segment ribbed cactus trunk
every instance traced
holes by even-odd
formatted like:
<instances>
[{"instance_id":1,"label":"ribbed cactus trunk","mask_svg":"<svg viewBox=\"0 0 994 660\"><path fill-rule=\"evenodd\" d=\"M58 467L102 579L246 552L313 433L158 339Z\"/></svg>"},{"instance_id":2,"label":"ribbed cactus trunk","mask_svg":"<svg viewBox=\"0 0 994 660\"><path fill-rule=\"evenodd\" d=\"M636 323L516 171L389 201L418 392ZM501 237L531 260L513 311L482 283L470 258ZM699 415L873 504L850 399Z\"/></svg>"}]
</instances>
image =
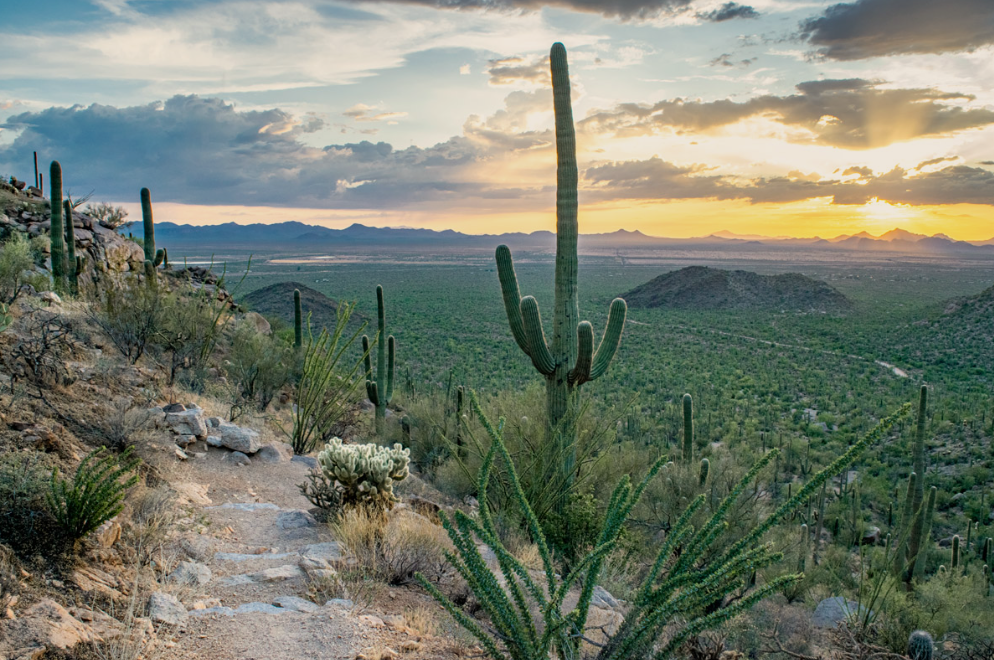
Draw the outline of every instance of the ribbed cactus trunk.
<instances>
[{"instance_id":1,"label":"ribbed cactus trunk","mask_svg":"<svg viewBox=\"0 0 994 660\"><path fill-rule=\"evenodd\" d=\"M156 259L156 254L154 232L154 224L149 189L143 187L140 192L142 210L144 234L143 243L145 260L155 263Z\"/></svg>"},{"instance_id":2,"label":"ribbed cactus trunk","mask_svg":"<svg viewBox=\"0 0 994 660\"><path fill-rule=\"evenodd\" d=\"M512 334L517 344L530 358L537 371L547 379L547 440L562 458L560 475L564 492L573 481L576 459L576 437L574 394L583 383L596 379L606 371L618 348L627 308L623 300L615 298L610 308L608 324L600 344L595 353L592 326L587 321L579 322L577 281L578 263L577 249L578 219L576 143L570 99L570 86L565 46L555 43L550 55L555 116L557 156L557 243L553 329L551 344L547 342L537 301L531 296L521 297L510 251L504 244L496 249L496 259L504 304Z\"/></svg>"},{"instance_id":3,"label":"ribbed cactus trunk","mask_svg":"<svg viewBox=\"0 0 994 660\"><path fill-rule=\"evenodd\" d=\"M923 546L923 533L926 522L926 512L923 507L924 499L925 449L925 433L927 402L927 387L923 385L920 389L920 396L913 447L913 471L917 476L911 502L910 513L912 517L911 528L908 537L908 555L912 568L906 575L906 582L910 584L914 572L913 567L917 563L916 559Z\"/></svg>"},{"instance_id":4,"label":"ribbed cactus trunk","mask_svg":"<svg viewBox=\"0 0 994 660\"><path fill-rule=\"evenodd\" d=\"M370 355L370 344L368 336L362 335L362 346L365 357L366 381L367 395L370 401L375 407L375 430L378 436L384 436L385 430L386 408L392 399L394 382L395 340L392 335L384 340L386 336L384 295L382 286L378 285L376 290L378 311L377 366L375 378L373 374Z\"/></svg>"},{"instance_id":5,"label":"ribbed cactus trunk","mask_svg":"<svg viewBox=\"0 0 994 660\"><path fill-rule=\"evenodd\" d=\"M688 464L693 461L694 449L694 434L693 411L693 404L691 394L685 394L683 397L683 419L684 435L682 453L684 462Z\"/></svg>"},{"instance_id":6,"label":"ribbed cactus trunk","mask_svg":"<svg viewBox=\"0 0 994 660\"><path fill-rule=\"evenodd\" d=\"M66 287L66 263L63 216L64 212L62 188L62 170L59 161L52 161L50 168L50 184L51 188L50 199L51 218L50 235L50 248L53 280L56 290L64 291Z\"/></svg>"},{"instance_id":7,"label":"ribbed cactus trunk","mask_svg":"<svg viewBox=\"0 0 994 660\"><path fill-rule=\"evenodd\" d=\"M75 239L72 208L70 201L67 199L63 201L65 234L65 260L67 275L69 286L69 290L75 294L78 290L78 284L79 266L77 259L75 248Z\"/></svg>"}]
</instances>

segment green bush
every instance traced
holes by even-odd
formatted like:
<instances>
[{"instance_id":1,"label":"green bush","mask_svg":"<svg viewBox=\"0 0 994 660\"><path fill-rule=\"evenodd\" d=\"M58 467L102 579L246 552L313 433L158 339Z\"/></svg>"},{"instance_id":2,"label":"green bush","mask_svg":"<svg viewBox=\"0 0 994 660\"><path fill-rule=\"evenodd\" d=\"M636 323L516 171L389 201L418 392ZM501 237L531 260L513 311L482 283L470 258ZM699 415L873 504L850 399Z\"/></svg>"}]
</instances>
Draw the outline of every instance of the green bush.
<instances>
[{"instance_id":1,"label":"green bush","mask_svg":"<svg viewBox=\"0 0 994 660\"><path fill-rule=\"evenodd\" d=\"M90 306L90 318L107 336L118 350L131 364L135 364L145 353L148 346L154 342L166 319L167 311L164 298L158 287L149 287L137 277L130 277L123 287L106 287L99 299Z\"/></svg>"},{"instance_id":2,"label":"green bush","mask_svg":"<svg viewBox=\"0 0 994 660\"><path fill-rule=\"evenodd\" d=\"M61 534L46 501L46 493L51 470L45 455L33 452L23 451L0 453L0 522L0 543L7 545L22 556L28 556L39 552L46 553L58 545Z\"/></svg>"},{"instance_id":3,"label":"green bush","mask_svg":"<svg viewBox=\"0 0 994 660\"><path fill-rule=\"evenodd\" d=\"M141 459L133 455L133 449L129 447L118 457L100 448L87 455L81 462L71 480L62 478L57 468L52 472L47 500L54 517L61 527L70 548L123 510L123 501L126 491L137 483L139 478L136 471Z\"/></svg>"},{"instance_id":4,"label":"green bush","mask_svg":"<svg viewBox=\"0 0 994 660\"><path fill-rule=\"evenodd\" d=\"M35 264L32 256L30 243L22 232L14 232L0 248L0 303L9 305L17 299L22 285L26 283L24 273L33 269Z\"/></svg>"},{"instance_id":5,"label":"green bush","mask_svg":"<svg viewBox=\"0 0 994 660\"><path fill-rule=\"evenodd\" d=\"M290 345L275 337L261 334L248 324L242 324L235 331L225 365L229 380L238 388L239 398L259 411L265 411L275 397L291 378L294 362L294 357Z\"/></svg>"}]
</instances>

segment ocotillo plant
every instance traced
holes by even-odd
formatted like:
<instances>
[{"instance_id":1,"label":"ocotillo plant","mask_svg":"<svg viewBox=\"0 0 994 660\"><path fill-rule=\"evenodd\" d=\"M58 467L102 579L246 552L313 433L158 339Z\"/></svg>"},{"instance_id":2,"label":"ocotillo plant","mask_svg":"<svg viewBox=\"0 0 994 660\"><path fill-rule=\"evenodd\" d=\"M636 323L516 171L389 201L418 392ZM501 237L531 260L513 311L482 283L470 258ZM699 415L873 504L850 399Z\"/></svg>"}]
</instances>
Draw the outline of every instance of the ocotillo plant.
<instances>
[{"instance_id":1,"label":"ocotillo plant","mask_svg":"<svg viewBox=\"0 0 994 660\"><path fill-rule=\"evenodd\" d=\"M627 310L626 302L619 298L612 301L606 330L598 348L594 351L592 325L579 319L577 281L578 261L577 252L578 220L576 144L570 97L570 86L566 50L560 42L552 46L550 57L555 115L557 158L557 248L555 264L555 294L552 343L547 343L537 300L531 296L521 297L510 251L506 244L496 248L496 261L505 309L514 339L546 381L547 403L547 440L565 457L561 467L564 483L571 483L576 459L576 437L574 394L583 383L596 379L606 371L618 348Z\"/></svg>"},{"instance_id":2,"label":"ocotillo plant","mask_svg":"<svg viewBox=\"0 0 994 660\"><path fill-rule=\"evenodd\" d=\"M78 291L78 266L75 248L75 241L74 228L72 216L72 207L69 199L63 201L65 236L65 256L66 274L68 278L69 286L70 290L74 293Z\"/></svg>"},{"instance_id":3,"label":"ocotillo plant","mask_svg":"<svg viewBox=\"0 0 994 660\"><path fill-rule=\"evenodd\" d=\"M150 191L146 188L142 188L140 192L142 210L144 233L143 246L146 260L155 263L156 255L154 231L154 225L150 195Z\"/></svg>"},{"instance_id":4,"label":"ocotillo plant","mask_svg":"<svg viewBox=\"0 0 994 660\"><path fill-rule=\"evenodd\" d=\"M302 345L303 341L302 314L301 301L301 295L299 289L295 289L293 294L294 302L294 346L299 349Z\"/></svg>"},{"instance_id":5,"label":"ocotillo plant","mask_svg":"<svg viewBox=\"0 0 994 660\"><path fill-rule=\"evenodd\" d=\"M52 274L56 289L64 290L66 283L66 267L63 216L64 212L62 188L62 170L59 161L52 161L50 168L50 181L51 191L50 195L51 221L50 233Z\"/></svg>"},{"instance_id":6,"label":"ocotillo plant","mask_svg":"<svg viewBox=\"0 0 994 660\"><path fill-rule=\"evenodd\" d=\"M369 337L364 334L362 338L362 348L365 356L366 384L367 395L370 401L375 407L375 430L377 434L382 436L385 430L385 418L386 408L392 399L394 379L395 347L395 340L393 336L386 337L384 299L382 286L378 285L376 290L378 311L377 358L377 371L374 378L372 372Z\"/></svg>"},{"instance_id":7,"label":"ocotillo plant","mask_svg":"<svg viewBox=\"0 0 994 660\"><path fill-rule=\"evenodd\" d=\"M683 461L688 464L693 460L694 440L693 405L691 394L684 394L683 399L683 424L684 428L683 451Z\"/></svg>"}]
</instances>

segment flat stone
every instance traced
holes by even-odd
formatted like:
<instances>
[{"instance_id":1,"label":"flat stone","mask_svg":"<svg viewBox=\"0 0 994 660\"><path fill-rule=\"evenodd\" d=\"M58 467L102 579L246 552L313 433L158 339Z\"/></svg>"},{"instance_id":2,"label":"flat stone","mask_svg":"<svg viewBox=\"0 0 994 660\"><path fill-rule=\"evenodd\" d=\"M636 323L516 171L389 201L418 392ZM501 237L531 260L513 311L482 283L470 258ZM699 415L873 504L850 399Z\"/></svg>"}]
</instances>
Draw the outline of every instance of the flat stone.
<instances>
[{"instance_id":1,"label":"flat stone","mask_svg":"<svg viewBox=\"0 0 994 660\"><path fill-rule=\"evenodd\" d=\"M274 606L289 610L307 613L318 611L320 608L317 604L302 598L295 596L281 596L273 600Z\"/></svg>"},{"instance_id":2,"label":"flat stone","mask_svg":"<svg viewBox=\"0 0 994 660\"><path fill-rule=\"evenodd\" d=\"M329 607L349 609L353 608L354 604L352 600L346 599L337 598L335 599L330 599L325 603L324 607Z\"/></svg>"},{"instance_id":3,"label":"flat stone","mask_svg":"<svg viewBox=\"0 0 994 660\"><path fill-rule=\"evenodd\" d=\"M270 604L258 602L252 602L243 604L237 607L234 612L236 614L259 613L264 614L284 614L294 610L290 610L274 606Z\"/></svg>"},{"instance_id":4,"label":"flat stone","mask_svg":"<svg viewBox=\"0 0 994 660\"><path fill-rule=\"evenodd\" d=\"M318 462L315 457L300 455L296 455L290 460L293 462L301 463L312 469L318 469Z\"/></svg>"},{"instance_id":5,"label":"flat stone","mask_svg":"<svg viewBox=\"0 0 994 660\"><path fill-rule=\"evenodd\" d=\"M183 404L179 403L172 403L161 408L162 413L178 413L183 412L187 409Z\"/></svg>"},{"instance_id":6,"label":"flat stone","mask_svg":"<svg viewBox=\"0 0 994 660\"><path fill-rule=\"evenodd\" d=\"M233 553L228 553L222 552L214 555L214 560L227 561L233 561L237 562L246 561L257 559L284 559L293 556L294 553L281 553L259 554Z\"/></svg>"},{"instance_id":7,"label":"flat stone","mask_svg":"<svg viewBox=\"0 0 994 660\"><path fill-rule=\"evenodd\" d=\"M289 510L281 512L277 517L276 524L280 529L296 529L316 526L317 522L313 516L306 511L300 510Z\"/></svg>"},{"instance_id":8,"label":"flat stone","mask_svg":"<svg viewBox=\"0 0 994 660\"><path fill-rule=\"evenodd\" d=\"M170 625L178 625L186 620L187 614L186 609L173 595L162 592L154 592L149 599L149 615L153 622L162 623Z\"/></svg>"},{"instance_id":9,"label":"flat stone","mask_svg":"<svg viewBox=\"0 0 994 660\"><path fill-rule=\"evenodd\" d=\"M69 649L82 642L90 641L92 637L88 627L76 619L64 608L53 600L44 599L29 608L16 619L0 622L0 640L17 648L31 648L35 647Z\"/></svg>"},{"instance_id":10,"label":"flat stone","mask_svg":"<svg viewBox=\"0 0 994 660\"><path fill-rule=\"evenodd\" d=\"M293 450L291 446L284 443L274 443L261 447L255 456L264 462L272 464L291 461L293 457Z\"/></svg>"},{"instance_id":11,"label":"flat stone","mask_svg":"<svg viewBox=\"0 0 994 660\"><path fill-rule=\"evenodd\" d=\"M248 466L251 462L250 458L244 453L239 451L233 451L226 455L223 460L238 466Z\"/></svg>"},{"instance_id":12,"label":"flat stone","mask_svg":"<svg viewBox=\"0 0 994 660\"><path fill-rule=\"evenodd\" d=\"M212 575L210 568L202 564L195 562L181 562L177 567L170 575L170 580L182 584L197 586L201 586L210 582Z\"/></svg>"},{"instance_id":13,"label":"flat stone","mask_svg":"<svg viewBox=\"0 0 994 660\"><path fill-rule=\"evenodd\" d=\"M211 615L234 616L235 610L229 607L219 606L198 610L192 610L187 614L198 617Z\"/></svg>"},{"instance_id":14,"label":"flat stone","mask_svg":"<svg viewBox=\"0 0 994 660\"><path fill-rule=\"evenodd\" d=\"M237 586L255 583L268 583L285 581L305 576L303 572L297 565L285 565L276 567L264 569L255 573L236 575L225 578L220 582L225 586Z\"/></svg>"},{"instance_id":15,"label":"flat stone","mask_svg":"<svg viewBox=\"0 0 994 660\"><path fill-rule=\"evenodd\" d=\"M280 510L277 505L270 503L261 503L257 502L253 503L237 502L233 503L227 503L217 506L207 507L211 509L232 509L244 511L275 510Z\"/></svg>"},{"instance_id":16,"label":"flat stone","mask_svg":"<svg viewBox=\"0 0 994 660\"><path fill-rule=\"evenodd\" d=\"M300 554L304 557L329 561L341 561L343 557L339 543L334 541L324 543L310 544L305 546L300 550Z\"/></svg>"}]
</instances>

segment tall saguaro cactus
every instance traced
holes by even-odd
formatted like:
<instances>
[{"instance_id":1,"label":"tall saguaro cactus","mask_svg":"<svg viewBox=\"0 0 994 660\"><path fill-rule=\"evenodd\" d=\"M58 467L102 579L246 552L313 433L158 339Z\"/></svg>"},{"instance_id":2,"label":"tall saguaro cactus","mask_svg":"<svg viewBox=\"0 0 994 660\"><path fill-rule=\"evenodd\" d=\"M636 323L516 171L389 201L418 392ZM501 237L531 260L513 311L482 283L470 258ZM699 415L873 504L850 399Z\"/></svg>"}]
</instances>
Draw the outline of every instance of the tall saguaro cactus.
<instances>
[{"instance_id":1,"label":"tall saguaro cactus","mask_svg":"<svg viewBox=\"0 0 994 660\"><path fill-rule=\"evenodd\" d=\"M365 356L366 382L367 395L370 401L375 407L375 430L378 435L383 435L385 428L385 420L386 408L392 399L394 382L395 340L393 336L386 337L384 299L382 286L378 285L376 289L378 312L377 365L375 378L372 372L369 337L364 334L362 338L362 348Z\"/></svg>"},{"instance_id":2,"label":"tall saguaro cactus","mask_svg":"<svg viewBox=\"0 0 994 660\"><path fill-rule=\"evenodd\" d=\"M70 290L75 294L78 290L78 279L79 271L75 247L75 239L73 219L72 206L69 200L65 199L63 202L65 234L65 265L66 275L68 279Z\"/></svg>"},{"instance_id":3,"label":"tall saguaro cactus","mask_svg":"<svg viewBox=\"0 0 994 660\"><path fill-rule=\"evenodd\" d=\"M50 168L50 182L51 190L50 197L51 219L50 235L52 274L56 289L64 290L66 285L66 262L63 217L64 212L62 186L62 169L59 161L52 161Z\"/></svg>"},{"instance_id":4,"label":"tall saguaro cactus","mask_svg":"<svg viewBox=\"0 0 994 660\"><path fill-rule=\"evenodd\" d=\"M577 283L578 261L577 253L578 219L576 141L571 107L569 78L566 51L560 42L551 48L551 62L557 150L557 250L555 264L555 294L552 342L547 342L537 301L533 296L521 297L510 251L505 244L496 249L497 269L509 324L516 343L530 358L537 371L546 378L547 390L548 441L557 443L564 454L563 477L566 484L572 480L576 454L576 432L571 397L583 383L596 379L606 371L618 348L627 310L626 302L618 297L611 304L607 326L599 346L594 350L593 329L589 322L579 320Z\"/></svg>"},{"instance_id":5,"label":"tall saguaro cactus","mask_svg":"<svg viewBox=\"0 0 994 660\"><path fill-rule=\"evenodd\" d=\"M142 210L144 234L143 244L145 257L146 261L156 262L156 255L154 231L154 223L150 196L150 192L148 188L142 188L140 192Z\"/></svg>"}]
</instances>

